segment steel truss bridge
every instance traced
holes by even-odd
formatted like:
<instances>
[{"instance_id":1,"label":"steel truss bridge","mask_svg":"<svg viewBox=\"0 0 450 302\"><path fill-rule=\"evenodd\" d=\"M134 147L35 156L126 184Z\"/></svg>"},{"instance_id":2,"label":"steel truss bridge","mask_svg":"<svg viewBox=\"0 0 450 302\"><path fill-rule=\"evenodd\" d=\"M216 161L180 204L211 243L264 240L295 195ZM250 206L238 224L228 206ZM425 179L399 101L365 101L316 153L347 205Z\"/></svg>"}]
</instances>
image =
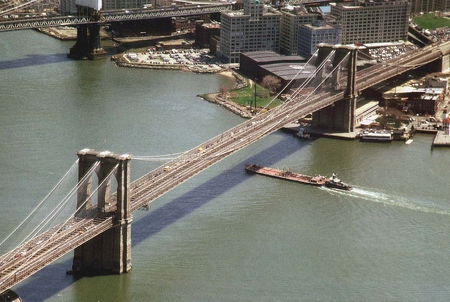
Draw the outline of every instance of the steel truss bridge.
<instances>
[{"instance_id":1,"label":"steel truss bridge","mask_svg":"<svg viewBox=\"0 0 450 302\"><path fill-rule=\"evenodd\" d=\"M195 147L131 183L130 193L131 197L131 212L143 207L177 186L214 164L293 121L326 107L344 98L344 91L332 89L321 89L320 85L325 86L323 82L316 86L307 89L307 93L298 93L279 107L262 113ZM98 216L89 214L83 218L71 217L65 224L54 227L0 257L0 294L12 287L70 251L105 231L117 227L113 215ZM356 73L355 90L360 91L399 74L415 69L442 58L450 53L450 42L436 46L431 46L402 55L396 58L360 71ZM346 79L345 75L336 80L345 87ZM322 78L324 73L319 71L312 76L316 78ZM115 197L111 196L110 202L114 207ZM335 66L332 72L328 76L338 73ZM327 68L322 66L323 70Z\"/></svg>"},{"instance_id":2,"label":"steel truss bridge","mask_svg":"<svg viewBox=\"0 0 450 302\"><path fill-rule=\"evenodd\" d=\"M230 3L216 3L214 4L189 5L176 7L169 7L158 9L148 9L103 11L97 20L89 16L68 16L48 17L42 16L35 18L1 19L0 24L0 31L8 31L26 29L51 27L64 26L71 26L85 24L105 24L113 22L145 20L147 19L166 18L181 16L192 16L204 14L219 13L224 10L228 10L232 7ZM0 16L6 13L0 11Z\"/></svg>"}]
</instances>

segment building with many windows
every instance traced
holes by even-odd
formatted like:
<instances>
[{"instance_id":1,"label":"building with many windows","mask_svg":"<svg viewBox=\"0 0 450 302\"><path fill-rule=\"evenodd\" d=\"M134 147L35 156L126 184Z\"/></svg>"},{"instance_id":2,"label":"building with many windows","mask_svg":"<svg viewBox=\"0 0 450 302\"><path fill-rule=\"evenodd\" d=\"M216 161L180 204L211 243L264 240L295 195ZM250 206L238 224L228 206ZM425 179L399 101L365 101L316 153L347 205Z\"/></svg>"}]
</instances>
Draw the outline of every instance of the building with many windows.
<instances>
[{"instance_id":1,"label":"building with many windows","mask_svg":"<svg viewBox=\"0 0 450 302\"><path fill-rule=\"evenodd\" d=\"M287 55L295 55L298 53L297 50L298 29L300 24L311 24L315 22L322 14L319 7L315 7L307 8L303 5L299 5L294 7L290 6L281 10L282 16L281 22L280 37L280 53Z\"/></svg>"},{"instance_id":2,"label":"building with many windows","mask_svg":"<svg viewBox=\"0 0 450 302\"><path fill-rule=\"evenodd\" d=\"M158 0L101 0L103 10L120 9L133 9L142 7L146 4L153 5L153 2ZM75 2L77 0L60 0L60 10L61 14L76 14L77 10ZM164 4L166 5L170 5L170 1L165 1ZM95 0L94 3L98 0Z\"/></svg>"},{"instance_id":3,"label":"building with many windows","mask_svg":"<svg viewBox=\"0 0 450 302\"><path fill-rule=\"evenodd\" d=\"M114 9L127 9L140 8L144 6L144 4L148 4L146 3L152 4L152 1L138 0L102 0L103 5L103 9L107 10Z\"/></svg>"},{"instance_id":4,"label":"building with many windows","mask_svg":"<svg viewBox=\"0 0 450 302\"><path fill-rule=\"evenodd\" d=\"M339 26L335 26L327 25L324 20L319 20L311 24L304 24L299 26L298 35L298 55L306 58L310 58L313 53L317 50L317 45L321 43L331 44L332 45L341 44L341 30Z\"/></svg>"},{"instance_id":5,"label":"building with many windows","mask_svg":"<svg viewBox=\"0 0 450 302\"><path fill-rule=\"evenodd\" d=\"M450 0L411 0L411 14L416 15L420 13L439 12L446 12L450 11Z\"/></svg>"},{"instance_id":6,"label":"building with many windows","mask_svg":"<svg viewBox=\"0 0 450 302\"><path fill-rule=\"evenodd\" d=\"M239 63L240 53L245 52L269 50L279 52L280 48L280 31L281 13L274 9L269 7L265 7L259 0L244 0L244 11L229 11L221 12L220 45L220 54L223 60L228 63Z\"/></svg>"},{"instance_id":7,"label":"building with many windows","mask_svg":"<svg viewBox=\"0 0 450 302\"><path fill-rule=\"evenodd\" d=\"M402 40L406 41L408 32L409 20L411 6L409 2L405 0L361 0L351 3L330 3L331 10L330 13L330 21L341 26L342 34L342 44L361 43L367 43L390 42Z\"/></svg>"}]
</instances>

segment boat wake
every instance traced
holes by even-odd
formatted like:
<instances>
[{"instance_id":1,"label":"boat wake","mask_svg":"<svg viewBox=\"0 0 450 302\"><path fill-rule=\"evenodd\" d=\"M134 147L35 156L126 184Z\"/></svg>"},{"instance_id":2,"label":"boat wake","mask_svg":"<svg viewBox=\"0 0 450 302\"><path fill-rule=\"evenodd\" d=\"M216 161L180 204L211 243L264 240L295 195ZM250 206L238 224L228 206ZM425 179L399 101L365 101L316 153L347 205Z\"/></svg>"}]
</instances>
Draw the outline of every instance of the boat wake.
<instances>
[{"instance_id":1,"label":"boat wake","mask_svg":"<svg viewBox=\"0 0 450 302\"><path fill-rule=\"evenodd\" d=\"M445 215L450 215L450 210L446 209L440 208L440 205L430 200L418 200L417 198L410 196L401 196L380 192L374 191L371 189L359 187L353 187L353 190L347 191L340 190L324 187L322 187L319 189L326 190L334 195L338 195L343 196L374 202L380 203L391 206L395 206L404 208L416 211Z\"/></svg>"}]
</instances>

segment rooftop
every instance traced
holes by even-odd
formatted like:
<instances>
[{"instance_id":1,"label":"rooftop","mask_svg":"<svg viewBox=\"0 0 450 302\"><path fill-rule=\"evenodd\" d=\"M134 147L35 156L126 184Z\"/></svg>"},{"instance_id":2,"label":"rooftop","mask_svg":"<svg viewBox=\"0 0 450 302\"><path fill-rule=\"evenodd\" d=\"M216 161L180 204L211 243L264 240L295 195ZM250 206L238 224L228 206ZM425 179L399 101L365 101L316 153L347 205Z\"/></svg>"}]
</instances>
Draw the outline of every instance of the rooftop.
<instances>
[{"instance_id":1,"label":"rooftop","mask_svg":"<svg viewBox=\"0 0 450 302\"><path fill-rule=\"evenodd\" d=\"M280 62L279 63L288 61L291 62L295 61L300 63L305 61L305 58L296 55L288 56L281 55L278 53L271 51L257 51L253 52L247 52L242 54L258 63Z\"/></svg>"}]
</instances>

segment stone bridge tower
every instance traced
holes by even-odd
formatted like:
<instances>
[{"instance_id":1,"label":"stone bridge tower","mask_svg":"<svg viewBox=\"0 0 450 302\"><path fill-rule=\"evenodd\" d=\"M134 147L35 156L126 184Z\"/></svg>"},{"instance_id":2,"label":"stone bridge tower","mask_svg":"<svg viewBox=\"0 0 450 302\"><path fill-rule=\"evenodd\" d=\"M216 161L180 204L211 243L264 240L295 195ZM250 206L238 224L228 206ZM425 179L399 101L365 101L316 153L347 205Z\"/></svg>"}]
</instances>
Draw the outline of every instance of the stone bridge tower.
<instances>
[{"instance_id":1,"label":"stone bridge tower","mask_svg":"<svg viewBox=\"0 0 450 302\"><path fill-rule=\"evenodd\" d=\"M337 46L324 44L319 45L318 60L317 66L318 65L325 60L334 48L336 52L332 62L333 67L338 65L348 53L349 55L349 59L346 67L347 71L347 81L345 89L344 99L336 102L332 105L317 111L313 113L313 127L334 131L345 132L351 132L355 130L355 116L357 96L357 92L355 88L357 67L356 65L358 48L353 46L345 46L341 45ZM338 68L332 78L333 83L332 85L333 89L338 90L344 89L339 82L339 76L342 68Z\"/></svg>"},{"instance_id":2,"label":"stone bridge tower","mask_svg":"<svg viewBox=\"0 0 450 302\"><path fill-rule=\"evenodd\" d=\"M131 271L131 228L132 216L130 210L130 168L131 156L127 154L118 155L108 151L102 152L97 152L91 149L83 149L77 153L79 160L78 164L79 168L78 179L83 184L78 188L77 205L77 217L81 218L88 217L104 217L113 216L114 227L97 236L75 249L72 269L74 273L91 274L115 273L119 274ZM98 200L97 205L93 204L91 196L93 172L97 174L99 187L97 192ZM117 183L117 190L115 194L111 194L111 180L113 176Z\"/></svg>"},{"instance_id":3,"label":"stone bridge tower","mask_svg":"<svg viewBox=\"0 0 450 302\"><path fill-rule=\"evenodd\" d=\"M99 23L101 15L101 3L96 4L94 0L92 7L81 6L77 4L77 16L86 16L90 19L90 24L81 24L77 26L77 37L75 45L70 50L68 57L79 60L82 59L87 59L94 60L106 58L106 53L101 46L100 27Z\"/></svg>"}]
</instances>

